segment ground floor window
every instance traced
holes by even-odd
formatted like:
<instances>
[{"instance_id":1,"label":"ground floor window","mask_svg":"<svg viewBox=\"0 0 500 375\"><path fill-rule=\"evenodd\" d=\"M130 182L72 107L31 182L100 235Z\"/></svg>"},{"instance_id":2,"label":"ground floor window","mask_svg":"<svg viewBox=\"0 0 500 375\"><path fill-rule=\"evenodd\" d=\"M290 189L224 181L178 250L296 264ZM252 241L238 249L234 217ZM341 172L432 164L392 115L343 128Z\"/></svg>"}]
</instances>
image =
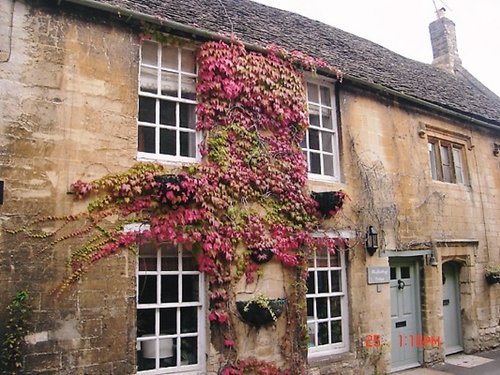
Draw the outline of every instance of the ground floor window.
<instances>
[{"instance_id":1,"label":"ground floor window","mask_svg":"<svg viewBox=\"0 0 500 375\"><path fill-rule=\"evenodd\" d=\"M182 246L166 244L160 246L142 245L139 250L139 257L137 271L137 358L138 374L159 374L172 373L179 374L199 373L204 369L205 337L204 286L203 275L197 269L194 259L190 253L183 251Z\"/></svg>"},{"instance_id":2,"label":"ground floor window","mask_svg":"<svg viewBox=\"0 0 500 375\"><path fill-rule=\"evenodd\" d=\"M344 352L348 350L348 312L346 288L345 255L343 251L339 251L333 254L327 251L315 252L313 257L309 260L307 302L307 322L309 334L309 356L314 356Z\"/></svg>"}]
</instances>

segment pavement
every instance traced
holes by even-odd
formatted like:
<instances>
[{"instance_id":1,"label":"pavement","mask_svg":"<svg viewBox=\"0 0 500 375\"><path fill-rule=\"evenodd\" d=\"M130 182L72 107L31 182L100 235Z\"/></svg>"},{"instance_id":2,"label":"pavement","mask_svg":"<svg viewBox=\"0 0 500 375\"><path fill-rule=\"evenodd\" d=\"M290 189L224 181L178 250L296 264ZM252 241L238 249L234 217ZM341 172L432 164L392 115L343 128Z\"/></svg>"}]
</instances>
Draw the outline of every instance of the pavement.
<instances>
[{"instance_id":1,"label":"pavement","mask_svg":"<svg viewBox=\"0 0 500 375\"><path fill-rule=\"evenodd\" d=\"M500 347L494 350L471 354L465 354L461 353L452 355L446 357L445 363L435 365L429 368L417 368L394 373L391 375L475 375L500 375Z\"/></svg>"}]
</instances>

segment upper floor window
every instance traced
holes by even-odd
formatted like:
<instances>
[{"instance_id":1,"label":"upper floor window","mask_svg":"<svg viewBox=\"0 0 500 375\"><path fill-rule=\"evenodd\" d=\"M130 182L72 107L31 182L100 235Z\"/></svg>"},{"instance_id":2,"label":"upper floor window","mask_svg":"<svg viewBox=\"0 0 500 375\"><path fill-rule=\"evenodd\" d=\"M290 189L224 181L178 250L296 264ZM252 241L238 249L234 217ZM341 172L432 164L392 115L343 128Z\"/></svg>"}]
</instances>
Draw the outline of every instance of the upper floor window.
<instances>
[{"instance_id":1,"label":"upper floor window","mask_svg":"<svg viewBox=\"0 0 500 375\"><path fill-rule=\"evenodd\" d=\"M318 252L309 260L307 302L307 323L309 335L309 356L340 353L348 350L348 311L346 289L346 277L345 256L344 252L339 251L333 254L327 251Z\"/></svg>"},{"instance_id":2,"label":"upper floor window","mask_svg":"<svg viewBox=\"0 0 500 375\"><path fill-rule=\"evenodd\" d=\"M308 165L308 171L312 178L327 179L339 179L339 171L338 138L337 130L336 111L333 93L333 87L331 83L311 81L307 83L307 98L309 114L309 120L310 126L301 145L303 151L307 159Z\"/></svg>"},{"instance_id":3,"label":"upper floor window","mask_svg":"<svg viewBox=\"0 0 500 375\"><path fill-rule=\"evenodd\" d=\"M139 374L195 374L204 373L205 351L205 332L204 287L203 275L197 269L193 256L184 252L181 245L164 244L158 247L151 245L144 245L140 247L137 273L137 365Z\"/></svg>"},{"instance_id":4,"label":"upper floor window","mask_svg":"<svg viewBox=\"0 0 500 375\"><path fill-rule=\"evenodd\" d=\"M464 147L458 144L433 138L429 138L428 145L432 178L435 180L446 182L464 184Z\"/></svg>"},{"instance_id":5,"label":"upper floor window","mask_svg":"<svg viewBox=\"0 0 500 375\"><path fill-rule=\"evenodd\" d=\"M138 157L143 158L169 161L190 162L196 160L198 136L195 129L196 119L196 69L195 50L163 44L151 41L144 41L141 50L139 93L138 128Z\"/></svg>"}]
</instances>

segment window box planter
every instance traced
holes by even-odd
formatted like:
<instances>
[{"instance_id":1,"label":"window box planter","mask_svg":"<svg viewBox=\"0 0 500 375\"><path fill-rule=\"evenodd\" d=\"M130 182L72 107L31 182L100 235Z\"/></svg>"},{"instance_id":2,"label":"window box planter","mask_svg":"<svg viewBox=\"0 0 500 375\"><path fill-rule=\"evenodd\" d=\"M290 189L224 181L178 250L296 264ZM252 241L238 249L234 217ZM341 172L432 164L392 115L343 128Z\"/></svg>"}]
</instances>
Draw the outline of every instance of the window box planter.
<instances>
[{"instance_id":1,"label":"window box planter","mask_svg":"<svg viewBox=\"0 0 500 375\"><path fill-rule=\"evenodd\" d=\"M485 276L487 281L490 285L492 285L496 283L500 283L500 275L496 275L490 274Z\"/></svg>"},{"instance_id":2,"label":"window box planter","mask_svg":"<svg viewBox=\"0 0 500 375\"><path fill-rule=\"evenodd\" d=\"M318 210L321 214L323 218L328 218L332 217L335 213L341 209L344 201L345 193L341 191L330 191L326 192L312 192L311 196L318 204Z\"/></svg>"},{"instance_id":3,"label":"window box planter","mask_svg":"<svg viewBox=\"0 0 500 375\"><path fill-rule=\"evenodd\" d=\"M287 303L287 298L269 299L265 296L259 295L255 299L247 301L237 301L236 303L237 309L243 321L252 326L258 327L267 325L275 322L280 317L284 310Z\"/></svg>"},{"instance_id":4,"label":"window box planter","mask_svg":"<svg viewBox=\"0 0 500 375\"><path fill-rule=\"evenodd\" d=\"M271 248L265 248L267 249L259 250L252 250L250 257L255 263L260 264L266 263L270 261L272 258L274 254Z\"/></svg>"}]
</instances>

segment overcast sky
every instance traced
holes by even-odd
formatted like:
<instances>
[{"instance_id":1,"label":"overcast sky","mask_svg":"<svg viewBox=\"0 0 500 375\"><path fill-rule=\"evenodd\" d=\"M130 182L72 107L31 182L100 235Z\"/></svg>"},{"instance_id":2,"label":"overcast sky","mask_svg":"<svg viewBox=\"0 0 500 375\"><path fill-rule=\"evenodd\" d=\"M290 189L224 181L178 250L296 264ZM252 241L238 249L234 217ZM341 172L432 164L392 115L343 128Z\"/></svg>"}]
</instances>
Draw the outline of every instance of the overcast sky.
<instances>
[{"instance_id":1,"label":"overcast sky","mask_svg":"<svg viewBox=\"0 0 500 375\"><path fill-rule=\"evenodd\" d=\"M490 89L500 96L500 0L433 0L384 0L254 0L264 4L298 13L310 18L318 20L372 41L390 49L406 57L427 63L432 62L432 51L428 29L429 23L436 19L434 1L438 8L443 6L447 7L446 16L456 24L458 51L464 67Z\"/></svg>"}]
</instances>

